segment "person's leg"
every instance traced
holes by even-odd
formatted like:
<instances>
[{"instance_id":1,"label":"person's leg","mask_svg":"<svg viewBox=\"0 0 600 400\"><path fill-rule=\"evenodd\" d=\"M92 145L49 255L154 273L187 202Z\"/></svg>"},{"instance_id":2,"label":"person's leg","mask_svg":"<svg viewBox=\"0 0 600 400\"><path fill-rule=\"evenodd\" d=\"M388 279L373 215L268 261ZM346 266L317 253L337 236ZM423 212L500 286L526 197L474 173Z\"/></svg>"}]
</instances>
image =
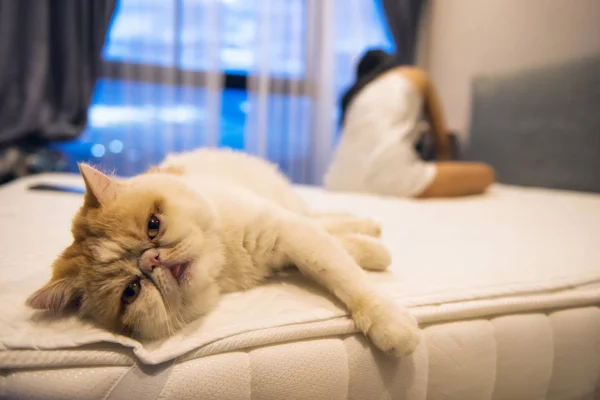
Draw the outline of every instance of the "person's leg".
<instances>
[{"instance_id":1,"label":"person's leg","mask_svg":"<svg viewBox=\"0 0 600 400\"><path fill-rule=\"evenodd\" d=\"M493 168L486 164L473 162L442 162L436 164L436 173L433 181L429 184L425 190L416 196L418 198L451 197L474 195L483 193L495 180L495 174Z\"/></svg>"}]
</instances>

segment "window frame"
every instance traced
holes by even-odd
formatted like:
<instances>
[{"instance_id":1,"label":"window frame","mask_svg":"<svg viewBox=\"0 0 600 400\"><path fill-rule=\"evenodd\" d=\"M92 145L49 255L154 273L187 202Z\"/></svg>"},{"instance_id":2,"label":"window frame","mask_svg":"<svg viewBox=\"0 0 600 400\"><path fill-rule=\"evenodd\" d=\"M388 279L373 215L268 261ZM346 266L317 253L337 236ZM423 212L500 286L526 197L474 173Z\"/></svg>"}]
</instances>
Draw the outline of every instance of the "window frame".
<instances>
[{"instance_id":1,"label":"window frame","mask_svg":"<svg viewBox=\"0 0 600 400\"><path fill-rule=\"evenodd\" d=\"M231 89L252 91L249 82L257 76L250 74L242 74L228 73L222 70L214 71L203 71L181 68L177 66L181 64L182 45L180 39L182 35L184 4L183 0L174 0L174 25L175 29L174 66L160 66L162 65L109 60L103 60L99 78L126 80L136 82L153 83L173 85L183 85L195 87L206 87L209 76L217 73L223 75L223 89ZM311 72L307 70L303 79L269 77L270 85L268 85L269 94L288 94L293 91L295 95L313 97L318 93L315 82L310 79ZM305 0L306 16L311 15L322 19L322 13L315 9L322 0ZM383 5L384 0L371 0L376 3L375 7L383 14L382 22L386 27L386 31L389 31L387 14ZM314 26L318 28L314 35L320 35L321 21L315 21ZM319 54L321 49L311 49L311 54ZM320 41L317 41L317 46L320 46ZM309 46L310 42L304 45Z\"/></svg>"},{"instance_id":2,"label":"window frame","mask_svg":"<svg viewBox=\"0 0 600 400\"><path fill-rule=\"evenodd\" d=\"M103 60L100 77L107 79L122 79L136 82L155 83L174 85L183 85L195 87L205 87L208 80L208 76L216 72L223 75L223 89L251 90L248 83L255 76L251 74L240 74L228 73L221 70L212 72L187 69L178 67L181 63L182 45L180 40L183 26L183 17L184 7L183 0L173 0L174 4L174 35L176 39L174 46L174 66L163 66L155 64L136 63L123 61ZM269 89L269 94L283 94L290 93L293 89L296 94L303 96L310 96L314 91L309 79L297 79L269 77L270 82ZM309 0L305 4L306 8L315 2Z\"/></svg>"}]
</instances>

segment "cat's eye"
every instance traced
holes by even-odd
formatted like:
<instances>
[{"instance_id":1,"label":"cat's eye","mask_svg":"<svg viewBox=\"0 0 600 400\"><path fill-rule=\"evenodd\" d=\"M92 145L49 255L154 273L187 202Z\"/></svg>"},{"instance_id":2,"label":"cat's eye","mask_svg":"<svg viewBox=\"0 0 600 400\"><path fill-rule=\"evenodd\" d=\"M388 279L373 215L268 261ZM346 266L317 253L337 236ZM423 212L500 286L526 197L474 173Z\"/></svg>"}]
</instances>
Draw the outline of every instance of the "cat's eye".
<instances>
[{"instance_id":1,"label":"cat's eye","mask_svg":"<svg viewBox=\"0 0 600 400\"><path fill-rule=\"evenodd\" d=\"M122 295L122 302L126 304L129 304L133 302L138 296L141 290L141 285L139 279L136 279L128 284L124 291Z\"/></svg>"},{"instance_id":2,"label":"cat's eye","mask_svg":"<svg viewBox=\"0 0 600 400\"><path fill-rule=\"evenodd\" d=\"M154 215L152 215L148 221L147 226L147 234L150 239L153 239L158 235L160 227L160 222L158 218Z\"/></svg>"}]
</instances>

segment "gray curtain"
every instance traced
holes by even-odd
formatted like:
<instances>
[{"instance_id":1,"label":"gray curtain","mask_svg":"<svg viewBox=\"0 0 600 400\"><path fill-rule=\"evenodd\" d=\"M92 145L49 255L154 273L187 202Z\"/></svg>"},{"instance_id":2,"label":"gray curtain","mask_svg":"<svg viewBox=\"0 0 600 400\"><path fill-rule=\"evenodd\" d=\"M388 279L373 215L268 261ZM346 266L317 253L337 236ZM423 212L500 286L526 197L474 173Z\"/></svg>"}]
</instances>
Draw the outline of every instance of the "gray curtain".
<instances>
[{"instance_id":1,"label":"gray curtain","mask_svg":"<svg viewBox=\"0 0 600 400\"><path fill-rule=\"evenodd\" d=\"M85 127L87 111L99 73L102 50L107 32L116 4L116 0L0 0L0 149L18 142L30 144L35 141L44 142L75 139Z\"/></svg>"},{"instance_id":2,"label":"gray curtain","mask_svg":"<svg viewBox=\"0 0 600 400\"><path fill-rule=\"evenodd\" d=\"M416 49L418 29L425 0L381 0L388 24L389 28L394 40L396 48L396 57L399 64L414 64Z\"/></svg>"}]
</instances>

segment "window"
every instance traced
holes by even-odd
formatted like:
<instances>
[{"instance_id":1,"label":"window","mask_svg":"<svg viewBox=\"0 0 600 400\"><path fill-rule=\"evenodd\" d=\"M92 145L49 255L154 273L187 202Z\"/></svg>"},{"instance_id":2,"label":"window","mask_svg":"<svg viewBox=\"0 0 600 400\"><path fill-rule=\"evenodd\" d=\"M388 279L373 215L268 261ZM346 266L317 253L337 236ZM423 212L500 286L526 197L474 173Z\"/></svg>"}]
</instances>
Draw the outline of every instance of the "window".
<instances>
[{"instance_id":1,"label":"window","mask_svg":"<svg viewBox=\"0 0 600 400\"><path fill-rule=\"evenodd\" d=\"M120 0L107 36L103 57L105 63L102 77L97 84L89 115L88 127L78 140L58 146L70 156L70 168L76 172L76 161L90 161L96 164L104 164L124 175L139 173L152 163L160 162L167 151L180 151L207 144L206 128L210 121L208 83L215 73L224 73L221 96L218 145L242 149L246 140L244 127L248 110L246 87L248 79L260 61L254 44L264 24L268 24L270 31L269 74L281 84L272 86L274 91L288 84L304 81L304 39L307 33L305 24L308 0L270 0L270 8L263 10L264 0ZM334 45L336 65L335 86L338 97L353 80L355 59L367 48L375 46L393 50L392 40L386 28L380 0L348 1L348 7L334 7L335 19ZM268 138L278 145L287 141L285 137ZM360 19L360 29L347 22ZM287 94L272 93L273 99Z\"/></svg>"}]
</instances>

